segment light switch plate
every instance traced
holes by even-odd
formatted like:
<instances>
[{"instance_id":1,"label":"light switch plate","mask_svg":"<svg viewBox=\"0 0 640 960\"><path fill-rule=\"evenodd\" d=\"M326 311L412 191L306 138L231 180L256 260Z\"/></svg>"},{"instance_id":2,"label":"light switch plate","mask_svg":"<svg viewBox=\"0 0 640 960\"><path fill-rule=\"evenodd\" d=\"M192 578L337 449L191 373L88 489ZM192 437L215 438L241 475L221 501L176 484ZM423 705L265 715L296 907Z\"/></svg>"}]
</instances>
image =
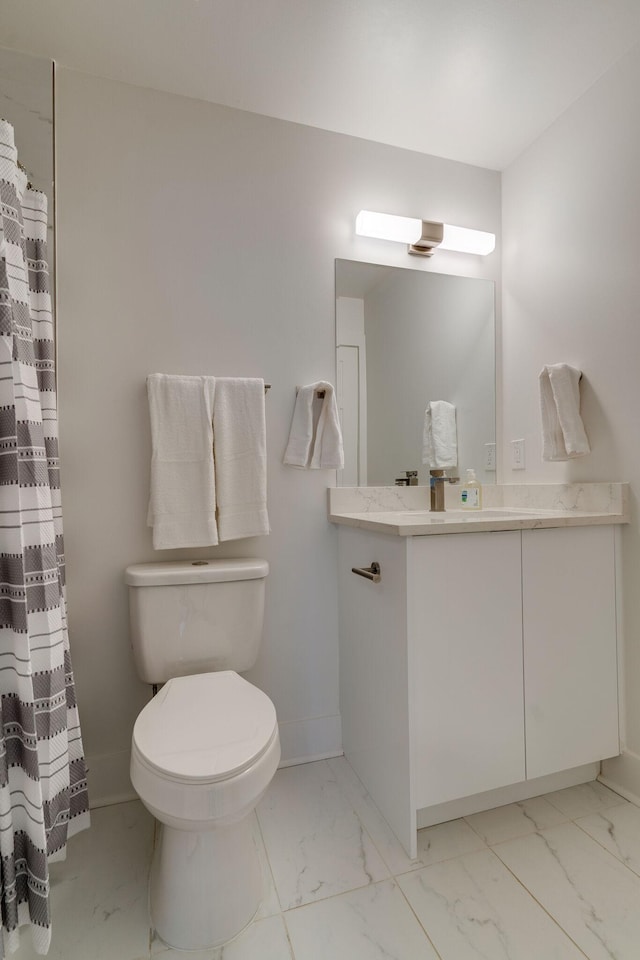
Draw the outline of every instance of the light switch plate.
<instances>
[{"instance_id":1,"label":"light switch plate","mask_svg":"<svg viewBox=\"0 0 640 960\"><path fill-rule=\"evenodd\" d=\"M496 442L484 443L484 469L488 472L496 472Z\"/></svg>"},{"instance_id":2,"label":"light switch plate","mask_svg":"<svg viewBox=\"0 0 640 960\"><path fill-rule=\"evenodd\" d=\"M511 468L514 470L525 470L525 440L523 439L511 440Z\"/></svg>"}]
</instances>

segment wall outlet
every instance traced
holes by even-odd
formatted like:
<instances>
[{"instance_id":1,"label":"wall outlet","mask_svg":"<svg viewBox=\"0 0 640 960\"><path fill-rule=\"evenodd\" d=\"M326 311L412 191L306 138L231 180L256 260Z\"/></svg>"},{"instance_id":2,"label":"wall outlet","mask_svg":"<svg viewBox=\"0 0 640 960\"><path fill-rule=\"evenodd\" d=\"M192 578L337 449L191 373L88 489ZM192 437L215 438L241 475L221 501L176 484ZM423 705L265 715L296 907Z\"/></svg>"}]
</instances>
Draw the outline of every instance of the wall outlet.
<instances>
[{"instance_id":1,"label":"wall outlet","mask_svg":"<svg viewBox=\"0 0 640 960\"><path fill-rule=\"evenodd\" d=\"M525 439L511 440L511 468L514 470L525 470Z\"/></svg>"},{"instance_id":2,"label":"wall outlet","mask_svg":"<svg viewBox=\"0 0 640 960\"><path fill-rule=\"evenodd\" d=\"M496 445L494 441L490 443L485 443L484 448L484 467L485 471L492 472L496 472Z\"/></svg>"}]
</instances>

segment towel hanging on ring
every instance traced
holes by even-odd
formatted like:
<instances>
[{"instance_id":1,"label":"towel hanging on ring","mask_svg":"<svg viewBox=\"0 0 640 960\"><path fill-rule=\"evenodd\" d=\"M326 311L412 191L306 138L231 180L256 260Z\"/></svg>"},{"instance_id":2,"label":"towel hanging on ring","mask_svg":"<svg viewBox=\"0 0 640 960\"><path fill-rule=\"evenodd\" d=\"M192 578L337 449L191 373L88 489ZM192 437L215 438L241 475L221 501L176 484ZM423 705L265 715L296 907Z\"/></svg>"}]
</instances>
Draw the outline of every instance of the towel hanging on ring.
<instances>
[{"instance_id":1,"label":"towel hanging on ring","mask_svg":"<svg viewBox=\"0 0 640 960\"><path fill-rule=\"evenodd\" d=\"M590 453L590 447L580 413L580 382L582 375L581 371L565 363L545 365L539 375L540 400L543 442L543 461L564 461L586 455Z\"/></svg>"},{"instance_id":2,"label":"towel hanging on ring","mask_svg":"<svg viewBox=\"0 0 640 960\"><path fill-rule=\"evenodd\" d=\"M283 459L284 464L306 469L342 469L344 465L343 443L334 388L330 382L319 381L301 387L297 394L287 447ZM317 423L314 425L314 413L313 406L316 396L325 393Z\"/></svg>"}]
</instances>

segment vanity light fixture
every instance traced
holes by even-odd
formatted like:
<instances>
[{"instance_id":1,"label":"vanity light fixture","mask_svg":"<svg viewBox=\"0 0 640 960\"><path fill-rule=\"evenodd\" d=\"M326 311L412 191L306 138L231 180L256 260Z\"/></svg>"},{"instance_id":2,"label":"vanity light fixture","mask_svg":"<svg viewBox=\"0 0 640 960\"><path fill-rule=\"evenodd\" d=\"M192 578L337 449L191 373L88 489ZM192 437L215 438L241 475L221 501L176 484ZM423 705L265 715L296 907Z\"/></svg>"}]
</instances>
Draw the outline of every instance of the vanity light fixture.
<instances>
[{"instance_id":1,"label":"vanity light fixture","mask_svg":"<svg viewBox=\"0 0 640 960\"><path fill-rule=\"evenodd\" d=\"M424 256L432 256L435 248L485 256L495 250L495 235L487 232L435 222L368 211L359 211L356 221L356 233L362 236L407 243L409 253Z\"/></svg>"}]
</instances>

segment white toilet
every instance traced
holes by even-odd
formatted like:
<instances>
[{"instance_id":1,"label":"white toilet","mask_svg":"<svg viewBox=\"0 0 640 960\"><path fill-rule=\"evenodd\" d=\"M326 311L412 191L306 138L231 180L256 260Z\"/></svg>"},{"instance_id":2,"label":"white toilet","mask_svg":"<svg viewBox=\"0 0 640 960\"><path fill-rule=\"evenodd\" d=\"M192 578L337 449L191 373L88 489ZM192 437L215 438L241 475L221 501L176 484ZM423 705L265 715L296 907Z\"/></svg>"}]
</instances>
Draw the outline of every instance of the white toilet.
<instances>
[{"instance_id":1,"label":"white toilet","mask_svg":"<svg viewBox=\"0 0 640 960\"><path fill-rule=\"evenodd\" d=\"M217 946L233 938L254 917L262 896L261 874L250 814L266 791L281 758L276 712L268 696L237 674L255 664L261 637L267 562L258 558L138 564L127 568L125 578L130 594L131 637L138 674L145 683L165 685L143 709L135 722L132 741L131 780L142 802L160 823L150 881L150 907L152 924L162 941L177 949L194 950Z\"/></svg>"}]
</instances>

